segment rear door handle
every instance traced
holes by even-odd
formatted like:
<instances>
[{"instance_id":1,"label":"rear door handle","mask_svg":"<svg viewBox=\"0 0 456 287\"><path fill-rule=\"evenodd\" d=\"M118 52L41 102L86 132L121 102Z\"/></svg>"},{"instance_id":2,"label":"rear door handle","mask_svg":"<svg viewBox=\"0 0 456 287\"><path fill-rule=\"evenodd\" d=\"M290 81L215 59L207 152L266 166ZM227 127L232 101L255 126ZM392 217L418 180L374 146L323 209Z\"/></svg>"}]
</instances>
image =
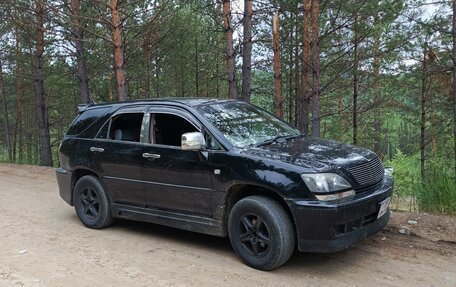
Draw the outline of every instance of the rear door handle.
<instances>
[{"instance_id":1,"label":"rear door handle","mask_svg":"<svg viewBox=\"0 0 456 287\"><path fill-rule=\"evenodd\" d=\"M90 147L90 151L93 152L104 152L104 149L103 148L95 147Z\"/></svg>"},{"instance_id":2,"label":"rear door handle","mask_svg":"<svg viewBox=\"0 0 456 287\"><path fill-rule=\"evenodd\" d=\"M159 159L161 156L158 154L144 153L141 155L145 158L150 159L148 160Z\"/></svg>"}]
</instances>

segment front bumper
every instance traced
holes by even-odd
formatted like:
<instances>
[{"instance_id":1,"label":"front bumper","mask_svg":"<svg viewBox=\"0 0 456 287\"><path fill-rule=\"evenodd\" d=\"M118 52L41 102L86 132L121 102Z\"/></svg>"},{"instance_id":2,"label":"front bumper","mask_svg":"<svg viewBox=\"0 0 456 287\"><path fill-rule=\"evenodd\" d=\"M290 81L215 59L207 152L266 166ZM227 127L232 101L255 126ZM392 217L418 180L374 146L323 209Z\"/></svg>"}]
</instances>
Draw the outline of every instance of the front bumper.
<instances>
[{"instance_id":1,"label":"front bumper","mask_svg":"<svg viewBox=\"0 0 456 287\"><path fill-rule=\"evenodd\" d=\"M56 174L59 190L60 195L62 199L68 203L68 204L73 205L72 192L72 172L63 168L58 168L55 170Z\"/></svg>"},{"instance_id":2,"label":"front bumper","mask_svg":"<svg viewBox=\"0 0 456 287\"><path fill-rule=\"evenodd\" d=\"M359 241L381 230L388 222L390 215L389 211L381 217L377 219L380 207L380 202L391 196L393 191L393 178L389 175L385 174L382 185L375 190L366 194L359 194L349 201L341 202L327 202L311 200L306 200L288 199L287 202L291 208L296 225L299 252L317 252L326 253L339 251L347 248Z\"/></svg>"}]
</instances>

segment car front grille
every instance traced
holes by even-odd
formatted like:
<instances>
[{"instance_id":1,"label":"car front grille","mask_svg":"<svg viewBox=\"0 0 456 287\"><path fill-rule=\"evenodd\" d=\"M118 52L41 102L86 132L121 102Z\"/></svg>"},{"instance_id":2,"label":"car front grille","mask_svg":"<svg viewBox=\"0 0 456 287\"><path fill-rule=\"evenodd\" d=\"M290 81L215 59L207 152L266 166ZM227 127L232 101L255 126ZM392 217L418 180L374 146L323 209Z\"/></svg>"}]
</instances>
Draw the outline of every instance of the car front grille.
<instances>
[{"instance_id":1,"label":"car front grille","mask_svg":"<svg viewBox=\"0 0 456 287\"><path fill-rule=\"evenodd\" d=\"M347 168L347 169L359 185L360 188L376 184L383 179L384 173L384 168L382 163L379 157L375 157L377 158L362 164L352 167Z\"/></svg>"}]
</instances>

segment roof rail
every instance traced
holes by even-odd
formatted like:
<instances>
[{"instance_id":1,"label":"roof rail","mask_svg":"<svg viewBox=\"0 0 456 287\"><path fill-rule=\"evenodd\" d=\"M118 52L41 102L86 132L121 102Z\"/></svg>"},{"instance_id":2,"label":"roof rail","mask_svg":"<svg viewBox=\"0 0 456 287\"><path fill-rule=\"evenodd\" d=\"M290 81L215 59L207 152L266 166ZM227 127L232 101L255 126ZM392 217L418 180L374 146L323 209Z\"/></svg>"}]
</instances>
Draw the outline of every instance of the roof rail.
<instances>
[{"instance_id":1,"label":"roof rail","mask_svg":"<svg viewBox=\"0 0 456 287\"><path fill-rule=\"evenodd\" d=\"M89 107L96 104L95 102L92 102L88 104L79 104L78 107L78 112L81 113L87 109Z\"/></svg>"},{"instance_id":2,"label":"roof rail","mask_svg":"<svg viewBox=\"0 0 456 287\"><path fill-rule=\"evenodd\" d=\"M78 112L81 113L86 110L89 106L89 104L80 104L76 107L78 108Z\"/></svg>"}]
</instances>

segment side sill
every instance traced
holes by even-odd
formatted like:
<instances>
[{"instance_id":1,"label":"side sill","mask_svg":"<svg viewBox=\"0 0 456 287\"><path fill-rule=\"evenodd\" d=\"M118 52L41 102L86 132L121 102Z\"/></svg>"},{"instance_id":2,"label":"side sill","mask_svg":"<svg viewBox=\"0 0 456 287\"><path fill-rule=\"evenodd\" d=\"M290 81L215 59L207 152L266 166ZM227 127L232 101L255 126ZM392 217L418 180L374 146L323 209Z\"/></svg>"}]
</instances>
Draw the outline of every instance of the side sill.
<instances>
[{"instance_id":1,"label":"side sill","mask_svg":"<svg viewBox=\"0 0 456 287\"><path fill-rule=\"evenodd\" d=\"M145 208L113 203L112 207L113 217L124 219L147 222L163 225L185 230L206 234L222 237L227 236L223 232L222 225L220 221L210 218L185 214L150 208Z\"/></svg>"}]
</instances>

